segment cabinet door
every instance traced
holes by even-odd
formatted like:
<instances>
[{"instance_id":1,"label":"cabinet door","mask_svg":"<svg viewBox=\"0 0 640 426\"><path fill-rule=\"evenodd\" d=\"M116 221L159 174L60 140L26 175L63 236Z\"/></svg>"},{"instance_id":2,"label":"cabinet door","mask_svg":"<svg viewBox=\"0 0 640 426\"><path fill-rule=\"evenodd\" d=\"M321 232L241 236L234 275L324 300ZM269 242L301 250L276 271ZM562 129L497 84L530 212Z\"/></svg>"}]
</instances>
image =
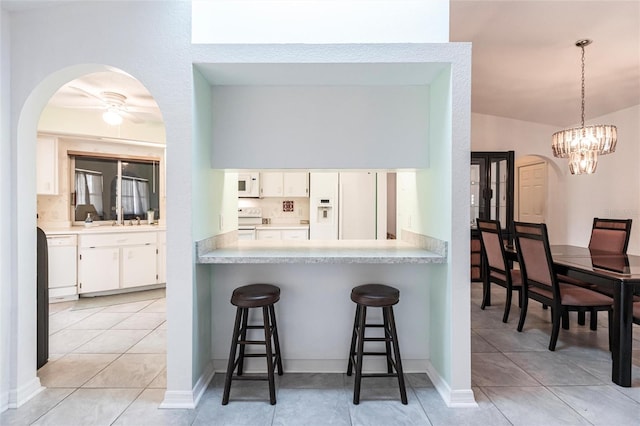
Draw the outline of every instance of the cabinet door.
<instances>
[{"instance_id":1,"label":"cabinet door","mask_svg":"<svg viewBox=\"0 0 640 426\"><path fill-rule=\"evenodd\" d=\"M157 284L157 254L156 245L147 244L147 245L122 247L122 257L121 261L122 273L122 288Z\"/></svg>"},{"instance_id":2,"label":"cabinet door","mask_svg":"<svg viewBox=\"0 0 640 426\"><path fill-rule=\"evenodd\" d=\"M281 237L284 240L308 240L308 232L305 228L300 230L282 230Z\"/></svg>"},{"instance_id":3,"label":"cabinet door","mask_svg":"<svg viewBox=\"0 0 640 426\"><path fill-rule=\"evenodd\" d=\"M166 232L158 232L157 241L157 276L158 274L157 283L166 283Z\"/></svg>"},{"instance_id":4,"label":"cabinet door","mask_svg":"<svg viewBox=\"0 0 640 426\"><path fill-rule=\"evenodd\" d=\"M283 190L283 172L262 172L260 175L260 183L261 187L260 191L260 195L264 197L282 197L284 193Z\"/></svg>"},{"instance_id":5,"label":"cabinet door","mask_svg":"<svg viewBox=\"0 0 640 426\"><path fill-rule=\"evenodd\" d=\"M85 293L112 290L119 288L119 278L120 274L119 267L119 257L120 249L116 247L90 247L81 249L79 253L78 270L78 293Z\"/></svg>"},{"instance_id":6,"label":"cabinet door","mask_svg":"<svg viewBox=\"0 0 640 426\"><path fill-rule=\"evenodd\" d=\"M38 137L36 148L36 184L37 194L54 195L58 195L58 146L57 139L52 137Z\"/></svg>"},{"instance_id":7,"label":"cabinet door","mask_svg":"<svg viewBox=\"0 0 640 426\"><path fill-rule=\"evenodd\" d=\"M49 288L68 287L76 287L77 274L77 258L75 245L60 245L48 244L48 256Z\"/></svg>"},{"instance_id":8,"label":"cabinet door","mask_svg":"<svg viewBox=\"0 0 640 426\"><path fill-rule=\"evenodd\" d=\"M309 174L306 172L284 172L283 176L284 196L291 197L309 197Z\"/></svg>"},{"instance_id":9,"label":"cabinet door","mask_svg":"<svg viewBox=\"0 0 640 426\"><path fill-rule=\"evenodd\" d=\"M260 230L256 230L256 239L259 240L280 240L281 238L281 231L279 230L262 230L258 229Z\"/></svg>"}]
</instances>

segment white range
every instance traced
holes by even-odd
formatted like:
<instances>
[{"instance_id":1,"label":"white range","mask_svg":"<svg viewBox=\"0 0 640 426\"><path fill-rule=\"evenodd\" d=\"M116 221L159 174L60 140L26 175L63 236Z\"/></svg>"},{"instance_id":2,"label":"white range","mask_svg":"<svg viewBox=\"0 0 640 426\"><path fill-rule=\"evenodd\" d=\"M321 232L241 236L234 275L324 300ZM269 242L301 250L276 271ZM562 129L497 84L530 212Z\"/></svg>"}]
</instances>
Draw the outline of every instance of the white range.
<instances>
[{"instance_id":1,"label":"white range","mask_svg":"<svg viewBox=\"0 0 640 426\"><path fill-rule=\"evenodd\" d=\"M262 224L262 209L258 207L247 207L243 208L238 208L238 240L256 240L256 226Z\"/></svg>"}]
</instances>

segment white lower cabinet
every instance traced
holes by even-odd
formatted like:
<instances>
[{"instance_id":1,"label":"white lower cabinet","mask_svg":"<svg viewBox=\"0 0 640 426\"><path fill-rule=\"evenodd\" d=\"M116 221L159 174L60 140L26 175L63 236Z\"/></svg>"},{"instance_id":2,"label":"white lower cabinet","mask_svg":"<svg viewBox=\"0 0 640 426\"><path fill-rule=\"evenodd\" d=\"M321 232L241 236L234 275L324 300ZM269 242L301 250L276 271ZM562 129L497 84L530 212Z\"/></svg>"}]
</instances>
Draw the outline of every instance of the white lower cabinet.
<instances>
[{"instance_id":1,"label":"white lower cabinet","mask_svg":"<svg viewBox=\"0 0 640 426\"><path fill-rule=\"evenodd\" d=\"M157 266L158 258L157 232L127 232L101 235L97 234L80 235L78 243L78 290L79 294L94 292L116 290L122 288L151 285L159 283Z\"/></svg>"},{"instance_id":2,"label":"white lower cabinet","mask_svg":"<svg viewBox=\"0 0 640 426\"><path fill-rule=\"evenodd\" d=\"M159 231L157 234L157 283L166 283L166 231Z\"/></svg>"},{"instance_id":3,"label":"white lower cabinet","mask_svg":"<svg viewBox=\"0 0 640 426\"><path fill-rule=\"evenodd\" d=\"M121 287L126 288L144 285L151 285L157 283L157 249L156 244L151 245L127 247L121 248L121 271L122 275L121 280Z\"/></svg>"},{"instance_id":4,"label":"white lower cabinet","mask_svg":"<svg viewBox=\"0 0 640 426\"><path fill-rule=\"evenodd\" d=\"M52 235L47 237L48 257L48 280L49 298L61 298L77 295L77 235Z\"/></svg>"},{"instance_id":5,"label":"white lower cabinet","mask_svg":"<svg viewBox=\"0 0 640 426\"><path fill-rule=\"evenodd\" d=\"M308 229L256 229L256 240L308 240Z\"/></svg>"},{"instance_id":6,"label":"white lower cabinet","mask_svg":"<svg viewBox=\"0 0 640 426\"><path fill-rule=\"evenodd\" d=\"M78 291L80 294L118 289L120 278L120 260L119 262L120 250L118 247L84 247L79 249L78 276Z\"/></svg>"},{"instance_id":7,"label":"white lower cabinet","mask_svg":"<svg viewBox=\"0 0 640 426\"><path fill-rule=\"evenodd\" d=\"M281 238L284 240L307 240L308 238L308 230L306 229L299 229L295 230L282 230Z\"/></svg>"}]
</instances>

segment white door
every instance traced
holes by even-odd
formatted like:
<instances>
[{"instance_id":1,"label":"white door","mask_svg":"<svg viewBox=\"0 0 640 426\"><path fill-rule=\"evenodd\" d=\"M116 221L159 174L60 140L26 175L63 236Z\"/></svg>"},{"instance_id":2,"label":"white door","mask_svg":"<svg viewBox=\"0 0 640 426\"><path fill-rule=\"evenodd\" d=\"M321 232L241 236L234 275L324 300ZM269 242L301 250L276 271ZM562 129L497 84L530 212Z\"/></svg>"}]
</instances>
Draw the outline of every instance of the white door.
<instances>
[{"instance_id":1,"label":"white door","mask_svg":"<svg viewBox=\"0 0 640 426\"><path fill-rule=\"evenodd\" d=\"M339 239L376 239L376 172L341 172L339 175L339 222L338 226L339 234Z\"/></svg>"},{"instance_id":2,"label":"white door","mask_svg":"<svg viewBox=\"0 0 640 426\"><path fill-rule=\"evenodd\" d=\"M541 223L545 220L544 216L546 195L546 163L537 163L518 167L518 212L519 221L535 223Z\"/></svg>"}]
</instances>

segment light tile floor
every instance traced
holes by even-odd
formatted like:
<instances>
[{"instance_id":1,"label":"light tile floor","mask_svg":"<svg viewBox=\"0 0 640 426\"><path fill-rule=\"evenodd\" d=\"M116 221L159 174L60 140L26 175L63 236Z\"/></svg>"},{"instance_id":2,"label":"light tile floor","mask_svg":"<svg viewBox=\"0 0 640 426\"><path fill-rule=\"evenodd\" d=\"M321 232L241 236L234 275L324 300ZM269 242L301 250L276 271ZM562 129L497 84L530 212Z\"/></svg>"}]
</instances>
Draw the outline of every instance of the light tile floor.
<instances>
[{"instance_id":1,"label":"light tile floor","mask_svg":"<svg viewBox=\"0 0 640 426\"><path fill-rule=\"evenodd\" d=\"M471 309L472 385L478 408L448 409L425 374L407 374L409 405L400 404L396 381L389 379L367 379L364 383L359 406L351 404L353 379L342 374L286 374L277 380L277 405L269 406L266 382L234 382L229 406L220 405L224 377L217 373L196 410L161 410L157 408L163 397L166 384L166 354L165 298L73 311L73 302L51 305L51 361L37 372L46 389L22 407L0 414L0 425L361 425L555 425L559 424L636 425L640 423L640 349L633 352L633 388L620 388L610 382L610 357L607 347L606 315L600 315L598 331L577 325L575 316L571 316L571 331L562 330L556 352L547 351L550 328L549 313L532 301L523 333L515 331L519 308L514 304L509 324L501 323L503 291L497 288L493 292L494 306L480 311L481 284L473 283ZM635 327L634 347L640 348L640 327Z\"/></svg>"}]
</instances>

